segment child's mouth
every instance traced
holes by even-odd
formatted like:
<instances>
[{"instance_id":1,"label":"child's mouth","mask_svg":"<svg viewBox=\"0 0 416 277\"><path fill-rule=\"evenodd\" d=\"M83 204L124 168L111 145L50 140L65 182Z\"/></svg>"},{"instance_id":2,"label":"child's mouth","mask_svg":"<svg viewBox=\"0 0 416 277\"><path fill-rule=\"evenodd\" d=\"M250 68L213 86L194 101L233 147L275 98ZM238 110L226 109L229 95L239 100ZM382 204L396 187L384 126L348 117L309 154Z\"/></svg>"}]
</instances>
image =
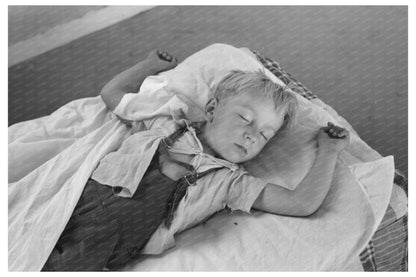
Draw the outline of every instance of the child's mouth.
<instances>
[{"instance_id":1,"label":"child's mouth","mask_svg":"<svg viewBox=\"0 0 416 277\"><path fill-rule=\"evenodd\" d=\"M234 144L237 148L241 152L245 155L247 155L247 149L244 147L238 144L234 143Z\"/></svg>"}]
</instances>

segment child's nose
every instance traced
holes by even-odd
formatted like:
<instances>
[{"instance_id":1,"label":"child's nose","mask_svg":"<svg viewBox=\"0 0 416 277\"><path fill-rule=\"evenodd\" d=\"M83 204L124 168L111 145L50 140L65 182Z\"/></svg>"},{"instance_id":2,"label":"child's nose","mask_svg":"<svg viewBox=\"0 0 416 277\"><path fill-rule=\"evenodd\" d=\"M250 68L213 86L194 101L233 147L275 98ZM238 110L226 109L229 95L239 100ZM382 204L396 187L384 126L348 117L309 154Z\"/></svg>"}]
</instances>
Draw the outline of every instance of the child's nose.
<instances>
[{"instance_id":1,"label":"child's nose","mask_svg":"<svg viewBox=\"0 0 416 277\"><path fill-rule=\"evenodd\" d=\"M256 140L255 136L251 133L249 132L245 132L244 136L245 142L251 144L249 143L254 143Z\"/></svg>"}]
</instances>

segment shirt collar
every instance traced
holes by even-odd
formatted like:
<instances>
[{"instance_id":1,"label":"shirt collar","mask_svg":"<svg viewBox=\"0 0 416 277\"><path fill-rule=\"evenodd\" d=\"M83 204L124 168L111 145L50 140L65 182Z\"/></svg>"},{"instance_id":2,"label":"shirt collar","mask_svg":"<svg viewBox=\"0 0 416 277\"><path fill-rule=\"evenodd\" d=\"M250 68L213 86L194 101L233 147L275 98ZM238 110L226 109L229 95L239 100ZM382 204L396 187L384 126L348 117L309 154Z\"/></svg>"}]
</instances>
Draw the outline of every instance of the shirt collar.
<instances>
[{"instance_id":1,"label":"shirt collar","mask_svg":"<svg viewBox=\"0 0 416 277\"><path fill-rule=\"evenodd\" d=\"M204 152L204 147L198 135L200 135L202 127L207 123L205 122L195 122L191 123L187 120L186 119L185 123L188 130L199 149L198 153L196 154L201 157L199 158L206 157L212 163L220 165L222 167L226 167L234 171L239 169L243 169L237 164L233 163L221 158L218 154L213 155L205 153ZM211 149L210 149L212 153L216 153ZM206 144L205 145L206 147L210 147Z\"/></svg>"}]
</instances>

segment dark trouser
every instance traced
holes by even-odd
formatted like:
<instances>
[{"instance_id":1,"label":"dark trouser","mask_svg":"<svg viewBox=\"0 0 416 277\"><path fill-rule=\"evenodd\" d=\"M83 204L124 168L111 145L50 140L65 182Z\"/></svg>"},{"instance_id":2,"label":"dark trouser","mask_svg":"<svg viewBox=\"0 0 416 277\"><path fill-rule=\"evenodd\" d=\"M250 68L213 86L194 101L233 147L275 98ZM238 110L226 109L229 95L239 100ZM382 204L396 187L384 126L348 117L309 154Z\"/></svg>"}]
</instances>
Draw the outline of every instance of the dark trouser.
<instances>
[{"instance_id":1,"label":"dark trouser","mask_svg":"<svg viewBox=\"0 0 416 277\"><path fill-rule=\"evenodd\" d=\"M174 181L164 176L158 169L158 159L154 158L139 186L133 198L125 198L116 196L112 187L103 185L93 180L89 179L69 221L43 268L42 271L97 271L102 270L106 267L110 269L116 269L139 257L141 250L154 232L166 217L168 201L175 189Z\"/></svg>"}]
</instances>

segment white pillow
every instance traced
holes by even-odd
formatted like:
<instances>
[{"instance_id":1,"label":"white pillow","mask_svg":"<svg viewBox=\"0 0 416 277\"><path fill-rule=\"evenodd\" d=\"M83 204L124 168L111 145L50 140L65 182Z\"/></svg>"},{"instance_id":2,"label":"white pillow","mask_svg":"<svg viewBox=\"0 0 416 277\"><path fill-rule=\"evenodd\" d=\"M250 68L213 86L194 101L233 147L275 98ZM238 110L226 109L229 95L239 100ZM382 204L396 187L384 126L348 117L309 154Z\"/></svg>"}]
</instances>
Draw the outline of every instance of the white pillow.
<instances>
[{"instance_id":1,"label":"white pillow","mask_svg":"<svg viewBox=\"0 0 416 277\"><path fill-rule=\"evenodd\" d=\"M325 125L327 121L337 122L327 113L315 108L310 102L299 95L295 94L298 100L300 109L299 114L299 123L292 129L281 133L273 138L258 156L244 165L249 173L270 183L276 184L293 190L305 176L311 167L315 159L316 145L315 136L320 126ZM187 117L193 121L200 121L205 120L203 111L206 103L212 95L216 84L227 74L232 70L239 70L254 71L262 68L272 80L281 85L285 85L243 49L239 49L225 44L213 44L187 58L174 69L160 74L166 77L168 86L166 90L180 96L183 101L187 103L189 107Z\"/></svg>"},{"instance_id":2,"label":"white pillow","mask_svg":"<svg viewBox=\"0 0 416 277\"><path fill-rule=\"evenodd\" d=\"M316 135L321 126L326 126L328 120L350 130L351 134L350 144L339 156L343 163L350 165L363 162L374 161L382 157L361 140L351 126L331 108L320 101L320 106L295 93L299 104L299 114L297 123L292 129L286 130L276 135L266 146L259 155L244 165L249 174L261 178L267 182L282 186L290 190L294 190L310 169L315 159L317 150ZM283 86L285 84L263 66L247 48L236 48L229 45L217 43L209 46L188 57L174 69L160 74L166 77L168 85L165 89L181 98L189 107L187 114L188 118L193 121L200 121L205 120L204 111L205 104L212 95L216 84L228 73L232 70L240 70L253 71L261 69L275 82Z\"/></svg>"}]
</instances>

